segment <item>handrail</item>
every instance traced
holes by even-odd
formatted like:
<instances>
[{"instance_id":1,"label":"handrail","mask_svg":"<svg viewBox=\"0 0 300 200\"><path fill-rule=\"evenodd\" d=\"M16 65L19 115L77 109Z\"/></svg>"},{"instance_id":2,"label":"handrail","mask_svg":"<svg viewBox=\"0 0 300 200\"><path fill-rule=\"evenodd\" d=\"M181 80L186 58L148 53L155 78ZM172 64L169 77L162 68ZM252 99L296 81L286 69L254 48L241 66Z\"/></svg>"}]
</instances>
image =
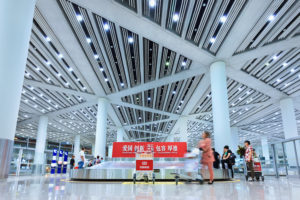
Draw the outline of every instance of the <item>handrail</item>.
<instances>
[{"instance_id":1,"label":"handrail","mask_svg":"<svg viewBox=\"0 0 300 200\"><path fill-rule=\"evenodd\" d=\"M274 145L279 143L292 142L290 141L300 140L300 136L296 136L298 137L293 137L291 138L278 141L271 143L270 142L271 146L273 143Z\"/></svg>"}]
</instances>

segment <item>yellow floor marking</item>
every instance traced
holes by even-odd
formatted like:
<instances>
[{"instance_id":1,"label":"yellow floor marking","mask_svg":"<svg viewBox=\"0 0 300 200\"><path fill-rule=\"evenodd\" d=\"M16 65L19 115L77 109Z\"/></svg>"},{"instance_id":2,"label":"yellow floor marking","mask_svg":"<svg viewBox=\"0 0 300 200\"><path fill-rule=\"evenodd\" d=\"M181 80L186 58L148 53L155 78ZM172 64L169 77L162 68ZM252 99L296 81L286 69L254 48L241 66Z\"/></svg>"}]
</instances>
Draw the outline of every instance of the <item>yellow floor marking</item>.
<instances>
[{"instance_id":1,"label":"yellow floor marking","mask_svg":"<svg viewBox=\"0 0 300 200\"><path fill-rule=\"evenodd\" d=\"M160 184L174 184L175 186L176 182L175 181L173 182L165 182L161 181L163 182L155 182L155 185ZM143 182L136 182L136 184L154 184L151 182L147 182L149 183ZM121 184L135 184L132 182L124 182ZM184 184L184 182L178 182L178 184Z\"/></svg>"},{"instance_id":2,"label":"yellow floor marking","mask_svg":"<svg viewBox=\"0 0 300 200\"><path fill-rule=\"evenodd\" d=\"M132 182L124 182L114 181L116 182L112 181L74 181L65 179L61 179L62 182L79 183L92 183L96 184L103 183L113 183L111 184L115 183L128 184L135 184ZM233 183L240 182L240 180L238 179L230 181L217 181L214 183ZM175 181L171 182L170 182L159 181L155 182L155 184L176 184ZM136 184L153 184L152 181L147 182L149 183L143 182L136 182ZM178 184L185 184L185 182L178 182ZM194 183L198 183L196 182L191 182Z\"/></svg>"}]
</instances>

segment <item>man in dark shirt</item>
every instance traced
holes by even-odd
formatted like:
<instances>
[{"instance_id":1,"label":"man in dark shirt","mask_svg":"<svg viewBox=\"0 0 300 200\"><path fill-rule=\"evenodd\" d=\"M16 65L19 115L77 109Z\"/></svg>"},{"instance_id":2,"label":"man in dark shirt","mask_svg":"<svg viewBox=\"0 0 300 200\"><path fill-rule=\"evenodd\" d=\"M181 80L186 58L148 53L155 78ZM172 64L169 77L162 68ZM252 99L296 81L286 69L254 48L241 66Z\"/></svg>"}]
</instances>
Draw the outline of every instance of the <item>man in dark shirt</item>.
<instances>
[{"instance_id":1,"label":"man in dark shirt","mask_svg":"<svg viewBox=\"0 0 300 200\"><path fill-rule=\"evenodd\" d=\"M215 161L213 162L213 166L214 168L219 169L220 167L220 154L214 150L216 149L214 148L212 148L214 156Z\"/></svg>"},{"instance_id":2,"label":"man in dark shirt","mask_svg":"<svg viewBox=\"0 0 300 200\"><path fill-rule=\"evenodd\" d=\"M75 160L74 158L76 157L73 155L70 161L70 169L73 169L74 168Z\"/></svg>"}]
</instances>

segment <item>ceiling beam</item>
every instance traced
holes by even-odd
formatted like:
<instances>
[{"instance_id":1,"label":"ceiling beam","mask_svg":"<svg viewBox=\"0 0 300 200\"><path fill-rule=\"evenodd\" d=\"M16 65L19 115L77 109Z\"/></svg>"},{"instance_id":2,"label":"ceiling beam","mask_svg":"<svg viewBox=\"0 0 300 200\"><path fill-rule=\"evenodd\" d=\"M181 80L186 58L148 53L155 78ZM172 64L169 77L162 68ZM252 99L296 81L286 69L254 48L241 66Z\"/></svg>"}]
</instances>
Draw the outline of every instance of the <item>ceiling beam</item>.
<instances>
[{"instance_id":1,"label":"ceiling beam","mask_svg":"<svg viewBox=\"0 0 300 200\"><path fill-rule=\"evenodd\" d=\"M206 65L210 63L214 60L214 56L189 42L166 30L165 28L158 25L143 17L140 17L138 13L132 12L125 7L116 2L109 0L102 0L100 5L98 0L73 0L71 1L89 10L113 22L117 22L125 28L157 43L172 50L176 50L178 54L184 55L188 52L190 59L197 61L204 65Z\"/></svg>"},{"instance_id":2,"label":"ceiling beam","mask_svg":"<svg viewBox=\"0 0 300 200\"><path fill-rule=\"evenodd\" d=\"M227 77L228 77L243 84L272 98L277 99L277 100L283 98L288 96L278 90L263 82L238 69L237 69L234 67L231 66L226 68L227 73Z\"/></svg>"},{"instance_id":3,"label":"ceiling beam","mask_svg":"<svg viewBox=\"0 0 300 200\"><path fill-rule=\"evenodd\" d=\"M53 91L64 93L71 95L78 96L82 97L87 100L91 100L97 98L97 96L93 94L86 93L79 91L71 89L69 89L61 87L55 85L51 85L46 83L41 82L27 79L24 79L24 83L22 84L30 85L30 86L48 90Z\"/></svg>"},{"instance_id":4,"label":"ceiling beam","mask_svg":"<svg viewBox=\"0 0 300 200\"><path fill-rule=\"evenodd\" d=\"M239 132L246 133L246 134L255 135L261 137L267 136L268 138L278 140L283 140L283 138L276 137L272 136L259 133L251 131L243 130L244 129L239 129Z\"/></svg>"},{"instance_id":5,"label":"ceiling beam","mask_svg":"<svg viewBox=\"0 0 300 200\"><path fill-rule=\"evenodd\" d=\"M203 66L196 62L193 62L192 65L195 65L193 69L187 70L183 72L175 74L171 76L164 77L160 79L143 84L136 86L132 88L122 90L122 91L111 94L107 96L110 99L119 99L122 97L129 95L137 94L137 93L141 92L155 88L168 84L183 80L190 78L194 76L198 76L207 72L207 68Z\"/></svg>"},{"instance_id":6,"label":"ceiling beam","mask_svg":"<svg viewBox=\"0 0 300 200\"><path fill-rule=\"evenodd\" d=\"M179 115L177 114L172 113L159 110L147 107L134 104L120 101L113 99L109 101L111 102L109 103L115 104L121 106L127 107L139 110L150 112L155 114L155 113L168 116L179 117Z\"/></svg>"},{"instance_id":7,"label":"ceiling beam","mask_svg":"<svg viewBox=\"0 0 300 200\"><path fill-rule=\"evenodd\" d=\"M272 1L273 0L250 0L252 1L248 1L242 11L239 15L235 21L223 43L220 48L220 49L217 54L217 57L225 59L231 57L238 48L241 43L242 43L249 33L253 28L264 13ZM255 10L255 16L253 13Z\"/></svg>"},{"instance_id":8,"label":"ceiling beam","mask_svg":"<svg viewBox=\"0 0 300 200\"><path fill-rule=\"evenodd\" d=\"M300 40L300 36L296 36L291 38L271 43L261 47L258 47L252 50L249 50L245 52L232 56L228 61L231 66L237 69L247 61L267 55L271 56L272 55L276 54L281 51L293 48L299 48Z\"/></svg>"},{"instance_id":9,"label":"ceiling beam","mask_svg":"<svg viewBox=\"0 0 300 200\"><path fill-rule=\"evenodd\" d=\"M94 72L91 64L84 53L80 44L67 20L65 20L64 14L59 6L57 1L39 0L36 5L41 12L54 33L57 37L64 47L68 55L72 55L71 59L72 58L74 63L80 71L90 87L95 94L100 97L106 97L106 94ZM113 121L117 126L122 125L114 110L109 103L108 112L111 117ZM99 5L99 1L95 4Z\"/></svg>"}]
</instances>

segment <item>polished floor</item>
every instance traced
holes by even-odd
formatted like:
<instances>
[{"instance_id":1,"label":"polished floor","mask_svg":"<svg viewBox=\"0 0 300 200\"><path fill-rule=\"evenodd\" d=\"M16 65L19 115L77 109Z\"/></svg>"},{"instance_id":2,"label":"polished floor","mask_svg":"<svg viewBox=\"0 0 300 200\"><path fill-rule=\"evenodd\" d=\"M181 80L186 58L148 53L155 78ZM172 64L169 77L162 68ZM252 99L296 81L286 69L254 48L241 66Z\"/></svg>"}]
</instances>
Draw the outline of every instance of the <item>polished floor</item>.
<instances>
[{"instance_id":1,"label":"polished floor","mask_svg":"<svg viewBox=\"0 0 300 200\"><path fill-rule=\"evenodd\" d=\"M272 177L266 177L265 182L246 182L242 179L237 179L230 182L216 182L212 185L204 184L205 185L191 184L186 184L182 183L177 186L172 182L159 182L154 185L150 184L140 184L134 185L130 182L119 183L113 182L77 182L69 181L67 177L59 176L49 176L43 177L25 176L23 177L10 177L5 180L0 180L0 199L26 199L33 200L37 199L42 200L59 200L61 199L66 200L70 199L81 200L97 199L118 200L126 199L141 200L163 199L170 200L180 200L184 199L191 200L195 199L216 200L230 199L231 200L240 199L244 200L248 199L259 200L279 200L292 199L296 200L300 199L300 178L284 178L276 179Z\"/></svg>"}]
</instances>

